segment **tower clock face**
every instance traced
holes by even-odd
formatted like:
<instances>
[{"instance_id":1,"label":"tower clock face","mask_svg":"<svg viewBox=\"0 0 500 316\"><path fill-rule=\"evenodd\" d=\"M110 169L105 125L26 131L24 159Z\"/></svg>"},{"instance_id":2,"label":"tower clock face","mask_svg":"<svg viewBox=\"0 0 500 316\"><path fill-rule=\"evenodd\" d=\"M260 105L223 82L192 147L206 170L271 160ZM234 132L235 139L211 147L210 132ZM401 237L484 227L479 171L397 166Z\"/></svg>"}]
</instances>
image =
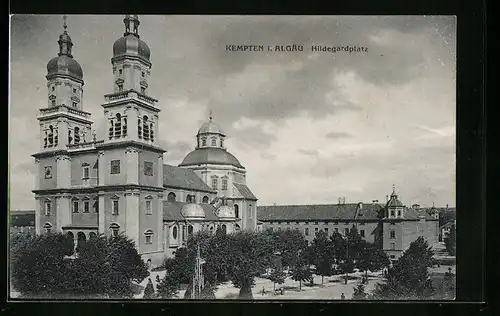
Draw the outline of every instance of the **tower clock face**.
<instances>
[{"instance_id":1,"label":"tower clock face","mask_svg":"<svg viewBox=\"0 0 500 316\"><path fill-rule=\"evenodd\" d=\"M46 166L45 169L45 179L51 179L52 177L52 167L50 166Z\"/></svg>"}]
</instances>

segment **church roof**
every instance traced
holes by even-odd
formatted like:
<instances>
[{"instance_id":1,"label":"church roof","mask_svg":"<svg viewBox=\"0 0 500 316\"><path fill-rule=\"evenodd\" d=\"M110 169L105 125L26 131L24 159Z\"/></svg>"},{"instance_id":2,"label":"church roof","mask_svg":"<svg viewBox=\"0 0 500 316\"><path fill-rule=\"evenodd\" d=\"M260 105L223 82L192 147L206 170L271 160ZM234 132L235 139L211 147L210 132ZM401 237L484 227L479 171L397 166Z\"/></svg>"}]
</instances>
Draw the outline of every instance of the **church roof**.
<instances>
[{"instance_id":1,"label":"church roof","mask_svg":"<svg viewBox=\"0 0 500 316\"><path fill-rule=\"evenodd\" d=\"M164 187L180 188L208 192L215 192L192 170L178 167L166 164L163 164L163 183Z\"/></svg>"},{"instance_id":2,"label":"church roof","mask_svg":"<svg viewBox=\"0 0 500 316\"><path fill-rule=\"evenodd\" d=\"M181 213L181 209L186 205L191 203L183 202L173 202L163 201L163 221L182 221L186 219ZM211 221L218 220L218 218L215 214L215 208L210 204L203 204L203 203L198 205L202 207L205 214L204 220Z\"/></svg>"},{"instance_id":3,"label":"church roof","mask_svg":"<svg viewBox=\"0 0 500 316\"><path fill-rule=\"evenodd\" d=\"M308 205L291 205L269 206L257 206L257 216L258 220L265 221L281 220L300 221L343 220L351 220L355 219L358 203L353 204L342 204ZM359 216L360 219L369 220L374 220L378 219L379 211L384 207L379 204L363 204L362 209L362 216Z\"/></svg>"},{"instance_id":4,"label":"church roof","mask_svg":"<svg viewBox=\"0 0 500 316\"><path fill-rule=\"evenodd\" d=\"M198 148L190 152L184 159L179 166L189 166L207 164L226 165L230 165L235 166L240 168L244 168L235 156L230 153L226 150L222 148L210 147L205 148Z\"/></svg>"},{"instance_id":5,"label":"church roof","mask_svg":"<svg viewBox=\"0 0 500 316\"><path fill-rule=\"evenodd\" d=\"M418 220L422 218L422 217L427 220L431 220L436 219L425 210L423 209L417 209L409 208L404 211L403 216L404 219L413 220Z\"/></svg>"},{"instance_id":6,"label":"church roof","mask_svg":"<svg viewBox=\"0 0 500 316\"><path fill-rule=\"evenodd\" d=\"M249 200L257 200L256 196L252 193L250 189L244 184L233 183L233 185L238 191L241 196L242 197Z\"/></svg>"}]
</instances>

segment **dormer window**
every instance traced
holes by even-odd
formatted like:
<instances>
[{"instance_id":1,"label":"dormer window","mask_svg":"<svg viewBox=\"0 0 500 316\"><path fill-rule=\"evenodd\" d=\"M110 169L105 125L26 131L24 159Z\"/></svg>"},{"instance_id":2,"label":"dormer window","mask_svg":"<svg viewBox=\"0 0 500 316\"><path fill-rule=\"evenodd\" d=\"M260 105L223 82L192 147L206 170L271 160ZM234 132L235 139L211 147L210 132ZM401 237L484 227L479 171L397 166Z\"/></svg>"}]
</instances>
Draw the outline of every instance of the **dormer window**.
<instances>
[{"instance_id":1,"label":"dormer window","mask_svg":"<svg viewBox=\"0 0 500 316\"><path fill-rule=\"evenodd\" d=\"M393 217L395 216L395 211L393 210L390 211L390 216Z\"/></svg>"},{"instance_id":2,"label":"dormer window","mask_svg":"<svg viewBox=\"0 0 500 316\"><path fill-rule=\"evenodd\" d=\"M141 87L141 93L144 94L146 93L146 91L145 87Z\"/></svg>"},{"instance_id":3,"label":"dormer window","mask_svg":"<svg viewBox=\"0 0 500 316\"><path fill-rule=\"evenodd\" d=\"M401 217L401 210L398 210L397 212L397 216L400 217Z\"/></svg>"}]
</instances>

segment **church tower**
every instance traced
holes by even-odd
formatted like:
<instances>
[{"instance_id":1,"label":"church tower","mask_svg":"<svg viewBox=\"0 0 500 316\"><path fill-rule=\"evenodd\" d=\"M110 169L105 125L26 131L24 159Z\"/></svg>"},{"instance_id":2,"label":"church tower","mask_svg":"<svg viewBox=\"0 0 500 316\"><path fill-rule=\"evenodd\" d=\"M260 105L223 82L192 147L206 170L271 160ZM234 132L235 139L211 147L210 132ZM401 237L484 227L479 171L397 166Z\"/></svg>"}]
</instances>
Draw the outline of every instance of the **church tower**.
<instances>
[{"instance_id":1,"label":"church tower","mask_svg":"<svg viewBox=\"0 0 500 316\"><path fill-rule=\"evenodd\" d=\"M162 256L163 248L163 221L162 217L163 207L163 155L165 151L158 146L158 122L160 109L156 106L157 100L149 96L148 81L152 65L150 58L150 50L147 44L140 39L139 30L140 21L137 15L126 15L124 19L125 33L113 44L112 71L112 93L105 95L105 101L102 105L106 127L103 144L99 146L99 208L107 211L99 213L99 232L108 235L123 231L133 240L141 254L148 253L148 259L155 261L154 255Z\"/></svg>"},{"instance_id":2,"label":"church tower","mask_svg":"<svg viewBox=\"0 0 500 316\"><path fill-rule=\"evenodd\" d=\"M48 88L47 105L40 109L38 118L40 129L40 143L39 152L32 155L35 159L36 168L35 185L35 199L36 233L62 231L64 226L71 224L71 216L70 197L67 192L71 186L71 161L70 152L73 147L78 147L85 144L89 139L93 122L90 118L90 113L84 111L83 104L83 72L79 63L74 59L72 54L73 42L67 31L66 15L63 19L63 32L58 39L59 54L48 62L46 79Z\"/></svg>"}]
</instances>

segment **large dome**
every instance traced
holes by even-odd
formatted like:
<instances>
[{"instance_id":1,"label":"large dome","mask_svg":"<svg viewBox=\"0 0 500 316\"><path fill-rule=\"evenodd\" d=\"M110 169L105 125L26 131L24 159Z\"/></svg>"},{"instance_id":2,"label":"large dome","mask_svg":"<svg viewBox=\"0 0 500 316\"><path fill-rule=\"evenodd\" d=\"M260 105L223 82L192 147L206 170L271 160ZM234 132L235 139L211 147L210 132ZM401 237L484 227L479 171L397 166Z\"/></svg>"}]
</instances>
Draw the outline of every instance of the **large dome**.
<instances>
[{"instance_id":1,"label":"large dome","mask_svg":"<svg viewBox=\"0 0 500 316\"><path fill-rule=\"evenodd\" d=\"M217 217L222 218L235 218L235 212L233 208L229 206L225 205L221 206L220 206L216 212Z\"/></svg>"},{"instance_id":2,"label":"large dome","mask_svg":"<svg viewBox=\"0 0 500 316\"><path fill-rule=\"evenodd\" d=\"M224 132L219 128L219 126L210 120L210 121L203 124L198 131L198 135L203 134L211 133L214 134L220 134L224 136L225 136Z\"/></svg>"},{"instance_id":3,"label":"large dome","mask_svg":"<svg viewBox=\"0 0 500 316\"><path fill-rule=\"evenodd\" d=\"M179 166L189 166L206 164L229 165L236 166L234 167L244 168L235 156L228 152L222 148L209 147L207 148L198 148L192 151L187 155Z\"/></svg>"},{"instance_id":4,"label":"large dome","mask_svg":"<svg viewBox=\"0 0 500 316\"><path fill-rule=\"evenodd\" d=\"M113 58L124 56L136 56L144 59L149 62L150 60L150 49L146 43L138 38L139 37L131 33L116 40L113 46Z\"/></svg>"},{"instance_id":5,"label":"large dome","mask_svg":"<svg viewBox=\"0 0 500 316\"><path fill-rule=\"evenodd\" d=\"M62 55L55 57L50 60L47 65L47 76L56 75L67 75L80 80L83 80L83 72L81 67L79 63L74 59L66 55Z\"/></svg>"},{"instance_id":6,"label":"large dome","mask_svg":"<svg viewBox=\"0 0 500 316\"><path fill-rule=\"evenodd\" d=\"M200 205L192 203L188 203L190 204L185 204L181 209L181 215L186 218L203 218L205 217L205 213L203 209Z\"/></svg>"}]
</instances>

